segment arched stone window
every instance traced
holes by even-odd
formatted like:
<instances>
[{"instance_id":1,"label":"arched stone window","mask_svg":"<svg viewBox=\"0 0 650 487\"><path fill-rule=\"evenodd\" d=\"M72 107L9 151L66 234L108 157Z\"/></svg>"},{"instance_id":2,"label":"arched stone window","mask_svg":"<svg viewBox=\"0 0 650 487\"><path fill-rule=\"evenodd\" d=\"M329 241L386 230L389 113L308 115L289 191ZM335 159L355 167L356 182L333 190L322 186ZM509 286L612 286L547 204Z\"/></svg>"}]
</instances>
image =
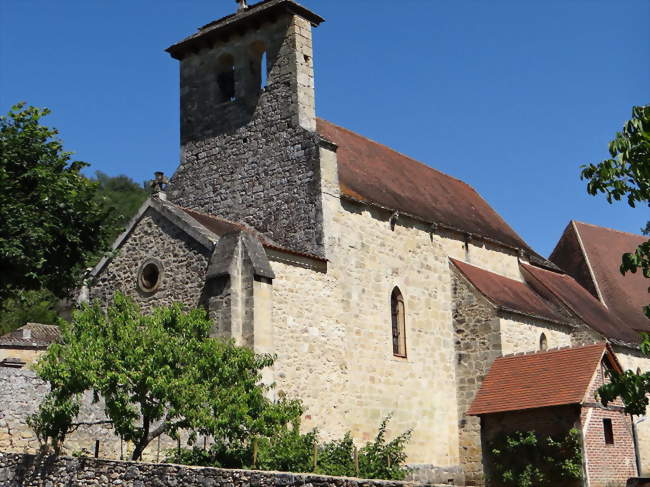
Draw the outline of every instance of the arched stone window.
<instances>
[{"instance_id":1,"label":"arched stone window","mask_svg":"<svg viewBox=\"0 0 650 487\"><path fill-rule=\"evenodd\" d=\"M542 351L546 351L548 348L548 342L545 333L542 333L540 336L539 345L539 349Z\"/></svg>"},{"instance_id":2,"label":"arched stone window","mask_svg":"<svg viewBox=\"0 0 650 487\"><path fill-rule=\"evenodd\" d=\"M391 297L391 316L392 330L393 352L395 356L406 357L405 317L405 307L403 297L398 287L395 287L392 292Z\"/></svg>"},{"instance_id":3,"label":"arched stone window","mask_svg":"<svg viewBox=\"0 0 650 487\"><path fill-rule=\"evenodd\" d=\"M223 54L219 59L218 65L217 82L219 89L221 102L231 101L235 99L235 78L234 59L232 55L228 54Z\"/></svg>"}]
</instances>

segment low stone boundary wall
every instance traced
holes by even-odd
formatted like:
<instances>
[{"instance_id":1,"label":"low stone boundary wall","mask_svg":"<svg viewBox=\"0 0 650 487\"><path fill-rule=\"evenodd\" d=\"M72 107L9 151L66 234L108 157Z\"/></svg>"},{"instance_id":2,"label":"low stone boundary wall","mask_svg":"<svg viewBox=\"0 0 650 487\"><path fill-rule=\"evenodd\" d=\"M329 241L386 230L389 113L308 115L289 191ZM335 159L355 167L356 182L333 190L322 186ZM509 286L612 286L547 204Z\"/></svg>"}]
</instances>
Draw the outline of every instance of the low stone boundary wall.
<instances>
[{"instance_id":1,"label":"low stone boundary wall","mask_svg":"<svg viewBox=\"0 0 650 487\"><path fill-rule=\"evenodd\" d=\"M89 458L55 457L54 456L42 457L28 454L0 453L0 487L84 486L161 487L321 487L412 487L422 485L410 482L371 480L301 474L210 468L135 462L117 461Z\"/></svg>"}]
</instances>

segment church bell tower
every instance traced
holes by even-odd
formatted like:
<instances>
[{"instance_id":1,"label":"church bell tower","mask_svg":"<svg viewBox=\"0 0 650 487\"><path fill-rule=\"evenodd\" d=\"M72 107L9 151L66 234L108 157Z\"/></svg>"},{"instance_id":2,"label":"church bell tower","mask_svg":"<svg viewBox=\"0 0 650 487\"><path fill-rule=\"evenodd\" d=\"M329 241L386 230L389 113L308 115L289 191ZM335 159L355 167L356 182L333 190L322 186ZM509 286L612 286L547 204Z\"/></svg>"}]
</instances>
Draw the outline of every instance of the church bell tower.
<instances>
[{"instance_id":1,"label":"church bell tower","mask_svg":"<svg viewBox=\"0 0 650 487\"><path fill-rule=\"evenodd\" d=\"M171 202L200 211L249 224L279 244L295 250L318 255L323 253L321 194L319 174L319 138L316 131L312 38L312 27L320 25L323 19L292 0L268 0L248 6L244 0L239 0L237 12L200 28L197 32L167 49L171 56L180 61L180 128L181 162L170 182L168 194Z\"/></svg>"}]
</instances>

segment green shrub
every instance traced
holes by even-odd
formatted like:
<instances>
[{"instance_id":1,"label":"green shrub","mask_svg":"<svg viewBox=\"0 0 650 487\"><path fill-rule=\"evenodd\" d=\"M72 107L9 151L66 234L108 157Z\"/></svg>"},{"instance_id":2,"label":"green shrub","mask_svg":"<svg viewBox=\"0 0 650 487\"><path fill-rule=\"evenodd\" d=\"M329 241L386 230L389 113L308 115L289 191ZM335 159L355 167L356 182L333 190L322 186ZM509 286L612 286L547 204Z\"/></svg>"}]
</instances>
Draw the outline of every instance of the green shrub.
<instances>
[{"instance_id":1,"label":"green shrub","mask_svg":"<svg viewBox=\"0 0 650 487\"><path fill-rule=\"evenodd\" d=\"M563 485L568 486L582 479L582 456L580 442L580 432L576 429L571 429L566 435L556 438L549 436L543 436L533 431L525 432L518 431L508 435L502 435L498 437L489 444L489 450L490 484L499 487L537 487Z\"/></svg>"},{"instance_id":2,"label":"green shrub","mask_svg":"<svg viewBox=\"0 0 650 487\"><path fill-rule=\"evenodd\" d=\"M358 476L355 470L354 457L354 443L350 432L347 432L342 439L329 441L323 444L319 447L319 451L316 472L324 475L345 476Z\"/></svg>"},{"instance_id":3,"label":"green shrub","mask_svg":"<svg viewBox=\"0 0 650 487\"><path fill-rule=\"evenodd\" d=\"M351 433L346 433L343 438L319 444L316 430L306 433L301 433L299 420L295 420L289 425L270 436L256 436L237 442L216 440L207 450L195 447L169 450L165 462L180 464L229 468L246 468L297 472L339 476L351 476L376 479L399 480L404 478L407 471L405 465L406 456L405 447L411 436L410 430L401 434L390 442L386 442L386 432L390 416L382 421L375 439L358 450L355 447Z\"/></svg>"},{"instance_id":4,"label":"green shrub","mask_svg":"<svg viewBox=\"0 0 650 487\"><path fill-rule=\"evenodd\" d=\"M257 456L253 466L262 470L272 470L298 472L313 472L314 460L314 452L318 445L317 430L302 434L300 432L300 421L295 419L290 428L286 428L270 438L260 438L256 440L257 448Z\"/></svg>"},{"instance_id":5,"label":"green shrub","mask_svg":"<svg viewBox=\"0 0 650 487\"><path fill-rule=\"evenodd\" d=\"M401 480L405 478L407 471L405 467L406 456L405 449L406 445L410 439L412 432L409 430L399 435L389 442L386 442L386 431L390 416L388 416L381 423L376 437L373 442L367 444L359 451L359 458L360 476L364 478L375 479L380 479Z\"/></svg>"}]
</instances>

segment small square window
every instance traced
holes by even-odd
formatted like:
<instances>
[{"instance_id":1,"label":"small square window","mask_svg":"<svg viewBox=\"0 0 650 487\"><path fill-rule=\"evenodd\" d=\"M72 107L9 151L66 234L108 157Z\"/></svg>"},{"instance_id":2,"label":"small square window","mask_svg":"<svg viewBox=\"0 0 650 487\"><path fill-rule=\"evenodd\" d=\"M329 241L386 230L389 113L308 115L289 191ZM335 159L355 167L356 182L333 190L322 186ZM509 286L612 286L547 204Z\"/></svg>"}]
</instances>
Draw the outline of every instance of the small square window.
<instances>
[{"instance_id":1,"label":"small square window","mask_svg":"<svg viewBox=\"0 0 650 487\"><path fill-rule=\"evenodd\" d=\"M614 438L613 431L612 420L608 418L604 418L606 419L603 419L603 424L605 443L608 444L614 444Z\"/></svg>"}]
</instances>

